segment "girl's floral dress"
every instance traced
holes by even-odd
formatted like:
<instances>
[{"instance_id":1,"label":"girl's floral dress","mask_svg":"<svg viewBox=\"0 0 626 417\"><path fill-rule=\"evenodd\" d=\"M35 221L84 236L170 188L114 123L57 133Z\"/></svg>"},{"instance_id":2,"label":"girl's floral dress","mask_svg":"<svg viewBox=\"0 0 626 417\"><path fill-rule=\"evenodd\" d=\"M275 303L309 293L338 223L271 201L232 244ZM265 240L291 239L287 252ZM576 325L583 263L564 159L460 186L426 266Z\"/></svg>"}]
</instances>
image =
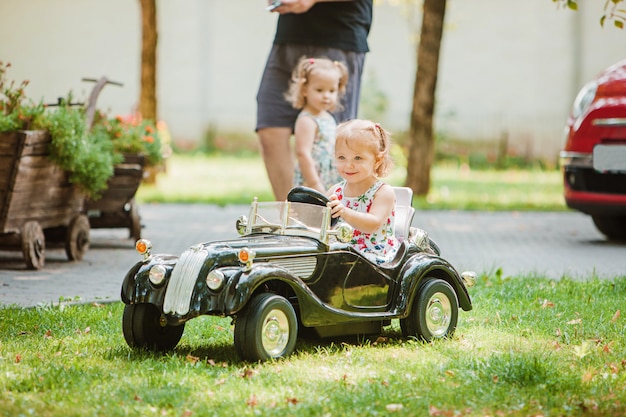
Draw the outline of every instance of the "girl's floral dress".
<instances>
[{"instance_id":1,"label":"girl's floral dress","mask_svg":"<svg viewBox=\"0 0 626 417\"><path fill-rule=\"evenodd\" d=\"M315 137L311 154L316 164L316 170L324 187L328 188L334 184L338 183L341 179L335 167L334 160L334 152L336 128L337 126L335 119L329 114L316 116L306 111L301 111L298 117L309 117L315 121L317 125L317 132ZM299 186L304 184L304 179L300 167L296 164L294 179L294 186Z\"/></svg>"},{"instance_id":2,"label":"girl's floral dress","mask_svg":"<svg viewBox=\"0 0 626 417\"><path fill-rule=\"evenodd\" d=\"M362 253L370 260L379 264L391 261L396 253L399 243L394 234L395 220L395 208L386 222L380 229L373 233L364 233L354 228L353 236L350 244ZM358 212L369 212L377 191L385 183L379 180L362 195L357 197L347 197L342 194L346 183L344 179L333 191L338 197L344 206Z\"/></svg>"}]
</instances>

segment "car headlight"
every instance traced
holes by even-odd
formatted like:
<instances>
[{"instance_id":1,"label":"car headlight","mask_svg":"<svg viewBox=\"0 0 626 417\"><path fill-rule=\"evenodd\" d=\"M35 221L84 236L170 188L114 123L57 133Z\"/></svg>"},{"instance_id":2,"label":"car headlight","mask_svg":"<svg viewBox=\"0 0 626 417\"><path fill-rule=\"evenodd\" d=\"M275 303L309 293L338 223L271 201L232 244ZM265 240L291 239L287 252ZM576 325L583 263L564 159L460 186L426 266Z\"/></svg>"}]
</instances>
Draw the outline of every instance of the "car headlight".
<instances>
[{"instance_id":1,"label":"car headlight","mask_svg":"<svg viewBox=\"0 0 626 417\"><path fill-rule=\"evenodd\" d=\"M575 99L572 108L572 116L575 118L579 118L589 107L593 101L595 97L597 91L598 85L597 80L589 82L580 90Z\"/></svg>"},{"instance_id":2,"label":"car headlight","mask_svg":"<svg viewBox=\"0 0 626 417\"><path fill-rule=\"evenodd\" d=\"M224 275L221 271L217 270L213 270L207 275L206 279L206 283L209 289L215 291L221 288L222 285L224 281L225 276Z\"/></svg>"},{"instance_id":3,"label":"car headlight","mask_svg":"<svg viewBox=\"0 0 626 417\"><path fill-rule=\"evenodd\" d=\"M159 264L157 265L152 266L149 272L149 279L152 284L157 286L162 284L165 278L166 274L166 268L162 265Z\"/></svg>"}]
</instances>

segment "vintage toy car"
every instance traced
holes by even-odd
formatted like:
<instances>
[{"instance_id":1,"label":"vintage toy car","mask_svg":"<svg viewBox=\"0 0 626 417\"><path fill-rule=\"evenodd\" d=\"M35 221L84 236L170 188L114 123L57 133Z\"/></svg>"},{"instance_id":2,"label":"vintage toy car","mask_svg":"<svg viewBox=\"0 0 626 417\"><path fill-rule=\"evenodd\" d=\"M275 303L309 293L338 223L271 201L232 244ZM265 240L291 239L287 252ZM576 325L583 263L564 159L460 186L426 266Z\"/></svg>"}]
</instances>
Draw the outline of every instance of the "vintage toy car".
<instances>
[{"instance_id":1,"label":"vintage toy car","mask_svg":"<svg viewBox=\"0 0 626 417\"><path fill-rule=\"evenodd\" d=\"M596 78L585 85L577 95L565 127L566 142L560 154L560 163L563 174L565 200L568 207L578 210L591 216L597 229L609 238L626 240L626 59L609 67Z\"/></svg>"},{"instance_id":2,"label":"vintage toy car","mask_svg":"<svg viewBox=\"0 0 626 417\"><path fill-rule=\"evenodd\" d=\"M456 329L459 307L467 312L473 307L467 289L475 281L475 273L469 272L460 275L439 253L438 247L422 230L410 227L414 209L410 206L396 205L397 234L403 241L393 262L378 265L368 260L347 243L352 236L352 228L331 218L326 197L314 190L298 187L292 190L285 202L252 202L248 216L241 216L235 225L241 237L231 240L202 243L192 246L179 256L151 253L149 241L138 240L136 247L145 257L130 269L123 282L121 297L125 307L122 321L125 340L130 347L164 351L173 349L181 339L186 321L201 315L214 315L234 318L234 346L243 360L256 361L287 356L293 352L299 331L321 337L379 334L394 319L399 319L403 335L416 337L427 341L451 336Z\"/></svg>"}]
</instances>

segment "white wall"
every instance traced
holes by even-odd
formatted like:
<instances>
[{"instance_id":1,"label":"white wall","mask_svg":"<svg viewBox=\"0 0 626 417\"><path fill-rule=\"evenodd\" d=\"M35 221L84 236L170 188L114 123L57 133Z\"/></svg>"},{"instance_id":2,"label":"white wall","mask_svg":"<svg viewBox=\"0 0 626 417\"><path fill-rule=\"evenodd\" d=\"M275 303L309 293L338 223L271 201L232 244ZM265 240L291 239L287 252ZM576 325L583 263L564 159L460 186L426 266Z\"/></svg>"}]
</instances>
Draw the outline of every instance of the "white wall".
<instances>
[{"instance_id":1,"label":"white wall","mask_svg":"<svg viewBox=\"0 0 626 417\"><path fill-rule=\"evenodd\" d=\"M624 57L626 34L610 26L603 29L598 24L603 4L584 4L578 13L557 9L552 0L483 0L476 2L449 0L442 49L438 87L436 129L453 137L470 140L497 140L504 132L509 136L512 147L544 156L555 156L561 145L562 128L573 97L584 82L612 63ZM253 132L256 110L255 96L262 69L273 37L276 16L264 10L264 0L158 0L159 31L158 78L159 116L167 122L175 139L197 141L210 125L221 131ZM124 88L107 86L100 95L99 106L116 114L130 113L135 107L139 94L140 26L139 4L138 0L0 0L0 61L13 63L7 76L16 80L29 79L28 96L50 102L72 90L77 98L85 100L92 85L80 81L82 77L105 76L124 83ZM419 6L408 10L384 3L376 5L365 71L366 81L373 78L389 101L389 108L381 121L392 131L406 130L408 126L415 70L415 39L421 19Z\"/></svg>"}]
</instances>

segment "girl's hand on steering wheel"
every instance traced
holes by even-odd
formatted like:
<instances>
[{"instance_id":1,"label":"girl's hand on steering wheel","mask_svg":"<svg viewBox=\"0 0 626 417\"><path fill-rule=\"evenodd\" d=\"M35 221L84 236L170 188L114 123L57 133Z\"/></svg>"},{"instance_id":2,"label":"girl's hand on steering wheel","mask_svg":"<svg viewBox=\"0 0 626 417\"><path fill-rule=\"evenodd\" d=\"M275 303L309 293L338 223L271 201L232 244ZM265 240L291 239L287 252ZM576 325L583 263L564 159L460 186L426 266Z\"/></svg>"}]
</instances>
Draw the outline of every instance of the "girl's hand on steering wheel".
<instances>
[{"instance_id":1,"label":"girl's hand on steering wheel","mask_svg":"<svg viewBox=\"0 0 626 417\"><path fill-rule=\"evenodd\" d=\"M329 198L329 203L328 201L327 205L331 210L331 215L333 218L337 218L341 216L346 208L345 207L338 198L336 194L332 194Z\"/></svg>"}]
</instances>

